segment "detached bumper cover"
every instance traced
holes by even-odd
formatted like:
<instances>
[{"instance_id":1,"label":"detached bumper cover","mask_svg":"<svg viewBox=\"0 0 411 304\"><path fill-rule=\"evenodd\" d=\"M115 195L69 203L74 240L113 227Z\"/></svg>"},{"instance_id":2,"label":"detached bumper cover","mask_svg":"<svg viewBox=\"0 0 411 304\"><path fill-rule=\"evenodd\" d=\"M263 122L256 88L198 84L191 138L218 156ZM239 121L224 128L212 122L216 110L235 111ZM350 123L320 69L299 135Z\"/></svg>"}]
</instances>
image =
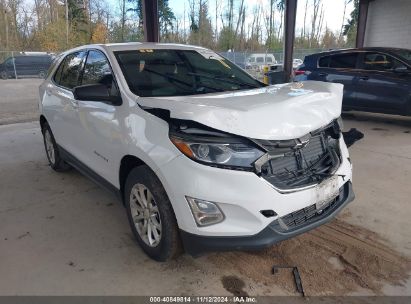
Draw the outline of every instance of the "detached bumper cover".
<instances>
[{"instance_id":1,"label":"detached bumper cover","mask_svg":"<svg viewBox=\"0 0 411 304\"><path fill-rule=\"evenodd\" d=\"M255 250L262 249L286 239L288 239L313 229L333 219L349 202L353 201L355 196L353 191L351 182L347 182L341 187L339 196L323 208L321 212L313 212L312 206L299 210L276 220L272 222L264 229L256 235L246 236L224 237L215 237L196 235L180 230L180 233L186 253L196 256L206 252L219 251L248 250ZM290 224L290 217L295 219L292 226Z\"/></svg>"}]
</instances>

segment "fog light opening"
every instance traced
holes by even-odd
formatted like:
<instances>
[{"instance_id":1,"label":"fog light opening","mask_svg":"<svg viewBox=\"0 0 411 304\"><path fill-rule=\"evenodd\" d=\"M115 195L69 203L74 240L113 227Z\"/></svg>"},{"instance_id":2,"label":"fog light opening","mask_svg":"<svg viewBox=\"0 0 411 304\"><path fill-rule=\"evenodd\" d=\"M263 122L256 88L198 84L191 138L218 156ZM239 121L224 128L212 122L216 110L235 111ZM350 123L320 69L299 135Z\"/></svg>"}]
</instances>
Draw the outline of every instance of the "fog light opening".
<instances>
[{"instance_id":1,"label":"fog light opening","mask_svg":"<svg viewBox=\"0 0 411 304\"><path fill-rule=\"evenodd\" d=\"M187 201L189 204L191 211L196 222L197 226L204 227L202 226L207 226L219 223L223 221L225 217L223 213L216 203L190 197L186 197Z\"/></svg>"}]
</instances>

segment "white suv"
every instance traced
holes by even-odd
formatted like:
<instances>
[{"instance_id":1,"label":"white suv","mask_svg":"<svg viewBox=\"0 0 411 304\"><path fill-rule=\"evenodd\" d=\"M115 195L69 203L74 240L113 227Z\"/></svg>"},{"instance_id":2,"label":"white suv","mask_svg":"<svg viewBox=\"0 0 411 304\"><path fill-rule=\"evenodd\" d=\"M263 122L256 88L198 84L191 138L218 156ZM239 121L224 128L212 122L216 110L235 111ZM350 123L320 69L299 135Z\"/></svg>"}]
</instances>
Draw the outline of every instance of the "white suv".
<instances>
[{"instance_id":1,"label":"white suv","mask_svg":"<svg viewBox=\"0 0 411 304\"><path fill-rule=\"evenodd\" d=\"M352 168L347 149L341 134L340 116L343 85L318 82L293 83L273 86L264 85L233 64L212 51L200 47L171 44L128 43L124 44L89 45L67 51L56 59L40 89L40 121L48 159L53 170L61 171L74 167L101 185L115 192L125 205L131 228L140 246L152 258L161 261L174 257L183 250L193 255L215 250L254 249L262 248L309 230L330 220L354 197L351 184Z\"/></svg>"}]
</instances>

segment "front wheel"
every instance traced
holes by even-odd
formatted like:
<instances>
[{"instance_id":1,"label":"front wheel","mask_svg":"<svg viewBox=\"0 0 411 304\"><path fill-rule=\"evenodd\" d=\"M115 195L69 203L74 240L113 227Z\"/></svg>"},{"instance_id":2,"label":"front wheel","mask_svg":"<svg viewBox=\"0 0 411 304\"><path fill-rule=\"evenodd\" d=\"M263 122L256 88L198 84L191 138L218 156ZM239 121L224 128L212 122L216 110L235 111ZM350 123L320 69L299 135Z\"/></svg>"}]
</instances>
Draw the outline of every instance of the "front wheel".
<instances>
[{"instance_id":1,"label":"front wheel","mask_svg":"<svg viewBox=\"0 0 411 304\"><path fill-rule=\"evenodd\" d=\"M45 79L47 74L46 71L42 70L38 73L38 77L41 79Z\"/></svg>"},{"instance_id":2,"label":"front wheel","mask_svg":"<svg viewBox=\"0 0 411 304\"><path fill-rule=\"evenodd\" d=\"M0 76L3 80L7 80L9 77L8 78L8 73L6 71L2 71L0 74Z\"/></svg>"},{"instance_id":3,"label":"front wheel","mask_svg":"<svg viewBox=\"0 0 411 304\"><path fill-rule=\"evenodd\" d=\"M181 253L182 249L181 241L179 235L178 227L174 212L168 197L160 181L152 170L146 166L141 166L133 169L128 176L125 187L125 200L128 219L133 233L137 241L145 253L153 259L159 261L166 261L176 257Z\"/></svg>"}]
</instances>

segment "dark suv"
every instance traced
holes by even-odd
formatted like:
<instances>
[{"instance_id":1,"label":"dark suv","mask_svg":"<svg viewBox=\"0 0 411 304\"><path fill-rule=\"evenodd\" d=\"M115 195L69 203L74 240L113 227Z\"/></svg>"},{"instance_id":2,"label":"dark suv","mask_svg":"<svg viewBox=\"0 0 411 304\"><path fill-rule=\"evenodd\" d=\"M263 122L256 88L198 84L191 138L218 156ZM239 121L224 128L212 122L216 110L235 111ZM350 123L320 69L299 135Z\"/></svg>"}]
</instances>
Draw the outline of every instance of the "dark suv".
<instances>
[{"instance_id":1,"label":"dark suv","mask_svg":"<svg viewBox=\"0 0 411 304\"><path fill-rule=\"evenodd\" d=\"M344 85L343 109L348 110L350 109L393 114L407 115L411 115L411 50L392 48L378 48L347 49L330 51L314 54L305 57L304 62L295 72L295 80L314 80L340 83Z\"/></svg>"},{"instance_id":2,"label":"dark suv","mask_svg":"<svg viewBox=\"0 0 411 304\"><path fill-rule=\"evenodd\" d=\"M52 57L49 55L20 55L16 56L7 58L4 62L0 64L0 78L5 79L19 77L37 76L41 78L45 78L52 61Z\"/></svg>"}]
</instances>

